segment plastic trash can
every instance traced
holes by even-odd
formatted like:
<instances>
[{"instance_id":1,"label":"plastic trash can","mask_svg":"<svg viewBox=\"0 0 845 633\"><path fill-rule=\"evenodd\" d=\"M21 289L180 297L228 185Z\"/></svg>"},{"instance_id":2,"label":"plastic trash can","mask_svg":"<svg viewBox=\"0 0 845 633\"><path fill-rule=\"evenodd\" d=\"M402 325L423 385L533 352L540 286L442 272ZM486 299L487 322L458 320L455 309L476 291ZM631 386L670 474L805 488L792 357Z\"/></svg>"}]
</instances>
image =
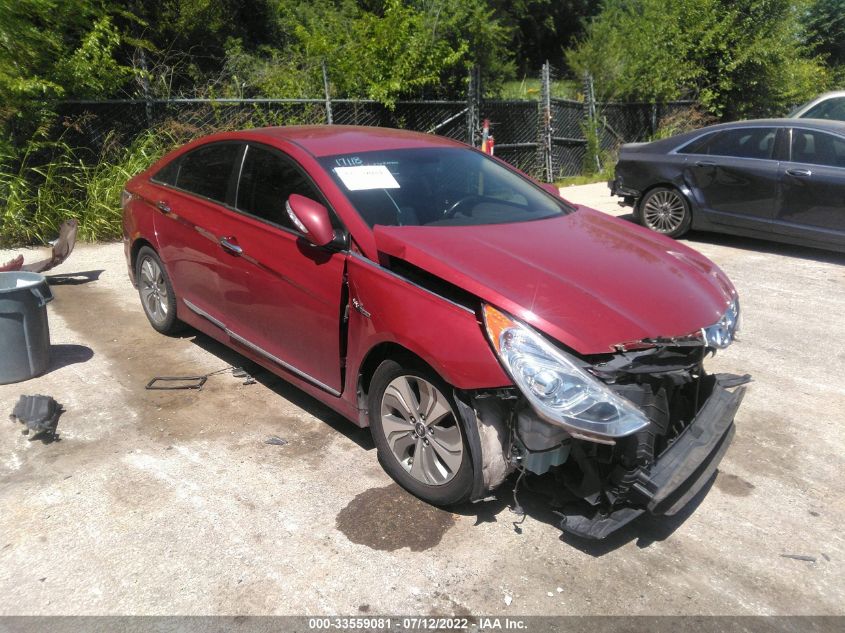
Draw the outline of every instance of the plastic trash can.
<instances>
[{"instance_id":1,"label":"plastic trash can","mask_svg":"<svg viewBox=\"0 0 845 633\"><path fill-rule=\"evenodd\" d=\"M53 296L46 279L43 275L30 272L0 272L0 384L14 383L40 375L48 368L50 357L50 338L46 304L52 300Z\"/></svg>"}]
</instances>

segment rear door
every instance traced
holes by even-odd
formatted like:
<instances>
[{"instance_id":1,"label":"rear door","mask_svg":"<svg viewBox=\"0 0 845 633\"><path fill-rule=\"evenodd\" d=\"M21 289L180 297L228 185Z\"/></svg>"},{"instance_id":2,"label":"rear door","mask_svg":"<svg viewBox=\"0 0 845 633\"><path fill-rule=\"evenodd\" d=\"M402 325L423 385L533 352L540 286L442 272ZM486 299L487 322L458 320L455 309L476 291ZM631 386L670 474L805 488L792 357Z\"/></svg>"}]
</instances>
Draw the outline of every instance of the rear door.
<instances>
[{"instance_id":1,"label":"rear door","mask_svg":"<svg viewBox=\"0 0 845 633\"><path fill-rule=\"evenodd\" d=\"M708 220L715 223L748 228L770 230L775 213L778 191L778 161L773 157L778 128L761 126L754 126L717 131L680 149L678 153L689 154L685 170L685 178L696 199L697 206L708 215Z\"/></svg>"},{"instance_id":2,"label":"rear door","mask_svg":"<svg viewBox=\"0 0 845 633\"><path fill-rule=\"evenodd\" d=\"M775 229L779 234L813 240L836 246L845 246L845 137L820 131L796 127L792 129L789 146L789 160L782 163L780 173L782 196L775 223Z\"/></svg>"},{"instance_id":3,"label":"rear door","mask_svg":"<svg viewBox=\"0 0 845 633\"><path fill-rule=\"evenodd\" d=\"M151 178L156 185L156 200L152 201L158 211L154 224L161 256L169 271L176 294L191 310L222 320L225 311L221 296L219 281L226 265L219 242L221 214L234 195L235 169L244 147L244 143L232 142L209 143L180 156Z\"/></svg>"},{"instance_id":4,"label":"rear door","mask_svg":"<svg viewBox=\"0 0 845 633\"><path fill-rule=\"evenodd\" d=\"M226 210L219 228L221 237L235 249L229 252L229 267L221 281L223 296L229 312L226 323L235 341L327 391L337 394L341 391L341 312L345 304L344 283L346 252L336 248L318 247L309 244L293 226L285 207L289 195L296 193L329 205L311 179L292 157L276 149L259 144L250 143L244 156L233 210Z\"/></svg>"}]
</instances>

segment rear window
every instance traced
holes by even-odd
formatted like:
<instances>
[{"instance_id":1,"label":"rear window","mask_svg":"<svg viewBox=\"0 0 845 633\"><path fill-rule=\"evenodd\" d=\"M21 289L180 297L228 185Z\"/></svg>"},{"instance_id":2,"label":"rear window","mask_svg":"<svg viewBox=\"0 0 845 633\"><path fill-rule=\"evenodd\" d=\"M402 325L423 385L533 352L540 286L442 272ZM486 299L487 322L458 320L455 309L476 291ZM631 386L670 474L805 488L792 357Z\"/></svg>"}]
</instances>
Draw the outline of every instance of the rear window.
<instances>
[{"instance_id":1,"label":"rear window","mask_svg":"<svg viewBox=\"0 0 845 633\"><path fill-rule=\"evenodd\" d=\"M218 202L226 202L234 165L243 145L235 143L217 143L204 146L192 151L181 158L175 186L184 190Z\"/></svg>"}]
</instances>

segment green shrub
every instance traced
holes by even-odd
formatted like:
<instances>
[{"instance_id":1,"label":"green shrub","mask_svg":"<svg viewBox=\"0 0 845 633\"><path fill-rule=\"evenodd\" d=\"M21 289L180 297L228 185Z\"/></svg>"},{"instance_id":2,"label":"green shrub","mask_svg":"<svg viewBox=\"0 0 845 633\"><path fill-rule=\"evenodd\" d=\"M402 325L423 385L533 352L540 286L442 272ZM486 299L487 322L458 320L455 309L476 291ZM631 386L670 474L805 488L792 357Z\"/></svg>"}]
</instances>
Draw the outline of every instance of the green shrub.
<instances>
[{"instance_id":1,"label":"green shrub","mask_svg":"<svg viewBox=\"0 0 845 633\"><path fill-rule=\"evenodd\" d=\"M62 221L71 218L79 220L79 238L88 241L117 239L122 235L120 195L126 181L153 163L163 154L177 145L179 140L170 132L161 128L144 131L126 147L109 138L99 156L92 157L89 151L72 148L63 141L30 147L19 157L7 153L0 157L0 247L43 243L55 236Z\"/></svg>"}]
</instances>

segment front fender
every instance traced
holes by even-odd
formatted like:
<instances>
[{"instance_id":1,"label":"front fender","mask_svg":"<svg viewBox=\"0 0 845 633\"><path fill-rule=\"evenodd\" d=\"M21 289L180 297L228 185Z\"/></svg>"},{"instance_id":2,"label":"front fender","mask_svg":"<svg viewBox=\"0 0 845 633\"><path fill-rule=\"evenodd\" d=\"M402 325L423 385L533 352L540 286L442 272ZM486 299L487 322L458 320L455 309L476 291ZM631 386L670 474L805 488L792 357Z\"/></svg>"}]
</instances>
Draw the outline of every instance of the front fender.
<instances>
[{"instance_id":1,"label":"front fender","mask_svg":"<svg viewBox=\"0 0 845 633\"><path fill-rule=\"evenodd\" d=\"M361 365L370 350L382 343L391 343L401 346L421 358L446 381L457 389L468 390L507 386L512 383L504 372L487 340L475 311L452 302L403 278L389 270L363 257L354 255L349 258L347 275L351 308L348 325L347 386L354 393Z\"/></svg>"}]
</instances>

